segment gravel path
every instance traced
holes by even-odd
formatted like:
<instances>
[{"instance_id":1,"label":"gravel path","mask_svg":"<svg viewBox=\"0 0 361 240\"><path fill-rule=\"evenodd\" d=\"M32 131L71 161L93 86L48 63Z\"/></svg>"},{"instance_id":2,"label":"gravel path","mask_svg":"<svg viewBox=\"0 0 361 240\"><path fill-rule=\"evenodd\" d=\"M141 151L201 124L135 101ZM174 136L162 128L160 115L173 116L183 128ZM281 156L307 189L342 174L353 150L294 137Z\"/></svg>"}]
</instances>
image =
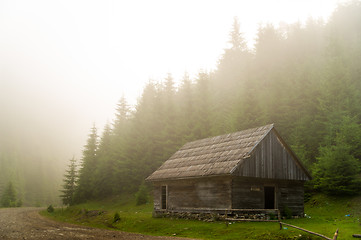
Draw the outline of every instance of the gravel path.
<instances>
[{"instance_id":1,"label":"gravel path","mask_svg":"<svg viewBox=\"0 0 361 240\"><path fill-rule=\"evenodd\" d=\"M186 238L148 236L140 234L130 233L85 227L81 226L58 222L51 220L39 215L40 208L9 208L5 209L0 209L0 240L14 239L18 240L29 239L39 240L52 239L64 239L68 240L83 239L111 239L134 240L146 239L153 240L180 240Z\"/></svg>"}]
</instances>

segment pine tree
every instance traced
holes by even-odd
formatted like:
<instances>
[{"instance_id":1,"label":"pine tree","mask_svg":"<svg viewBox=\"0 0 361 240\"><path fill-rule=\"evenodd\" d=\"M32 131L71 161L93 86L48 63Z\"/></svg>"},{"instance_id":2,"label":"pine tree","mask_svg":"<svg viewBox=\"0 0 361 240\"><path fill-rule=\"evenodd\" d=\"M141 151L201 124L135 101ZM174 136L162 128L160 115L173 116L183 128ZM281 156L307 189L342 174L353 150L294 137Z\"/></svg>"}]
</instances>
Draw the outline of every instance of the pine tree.
<instances>
[{"instance_id":1,"label":"pine tree","mask_svg":"<svg viewBox=\"0 0 361 240\"><path fill-rule=\"evenodd\" d=\"M122 165L121 172L123 186L121 187L127 192L136 192L139 186L144 179L162 163L163 146L161 145L162 137L163 120L161 114L163 111L164 107L160 98L160 85L153 82L149 82L144 89L142 96L139 100L129 128L129 133L127 141L127 146L124 158L125 160Z\"/></svg>"},{"instance_id":2,"label":"pine tree","mask_svg":"<svg viewBox=\"0 0 361 240\"><path fill-rule=\"evenodd\" d=\"M73 202L74 194L76 189L77 177L77 170L76 159L73 157L70 161L63 180L64 184L63 185L63 189L60 191L64 194L60 195L60 196L64 205L73 205L74 201Z\"/></svg>"},{"instance_id":3,"label":"pine tree","mask_svg":"<svg viewBox=\"0 0 361 240\"><path fill-rule=\"evenodd\" d=\"M179 137L182 138L182 143L190 141L194 139L195 115L194 108L195 110L194 101L195 101L194 86L191 81L188 74L186 72L183 78L181 85L178 92L177 99L177 104L180 110L179 116L180 126L180 130Z\"/></svg>"},{"instance_id":4,"label":"pine tree","mask_svg":"<svg viewBox=\"0 0 361 240\"><path fill-rule=\"evenodd\" d=\"M199 72L198 77L196 81L195 96L196 94L195 103L195 115L194 115L196 123L194 127L194 135L196 139L199 139L209 137L212 135L212 108L211 95L210 76L205 72Z\"/></svg>"},{"instance_id":5,"label":"pine tree","mask_svg":"<svg viewBox=\"0 0 361 240\"><path fill-rule=\"evenodd\" d=\"M97 198L103 198L107 196L111 196L113 194L115 174L114 167L115 169L115 161L113 157L112 159L112 154L111 150L113 137L111 128L109 124L106 124L102 137L100 141L98 150L97 152L98 164L95 175L94 186L93 185L94 191L94 196Z\"/></svg>"},{"instance_id":6,"label":"pine tree","mask_svg":"<svg viewBox=\"0 0 361 240\"><path fill-rule=\"evenodd\" d=\"M14 187L12 183L13 182L9 182L7 186L4 190L1 197L1 206L4 207L15 207L17 206L16 197L16 192Z\"/></svg>"},{"instance_id":7,"label":"pine tree","mask_svg":"<svg viewBox=\"0 0 361 240\"><path fill-rule=\"evenodd\" d=\"M350 194L358 194L360 189L361 179L360 175L361 171L361 162L354 156L359 156L361 143L360 138L361 129L360 125L356 123L354 119L344 116L339 124L330 129L329 134L325 136L325 145L320 147L320 155L317 160L318 160L314 167L314 188L333 195Z\"/></svg>"},{"instance_id":8,"label":"pine tree","mask_svg":"<svg viewBox=\"0 0 361 240\"><path fill-rule=\"evenodd\" d=\"M246 41L243 36L240 30L240 24L237 18L234 18L232 29L229 35L230 37L229 41L230 47L224 50L224 53L219 61L218 68L215 74L215 84L214 82L215 89L212 89L212 94L216 96L217 101L214 102L215 109L213 111L217 112L215 122L216 125L214 130L215 134L221 134L237 130L238 125L237 122L237 114L241 111L244 106L239 103L243 100L239 98L239 96L243 97L245 90L249 91L249 88L245 89L245 84L247 84L249 72L252 56L247 47Z\"/></svg>"},{"instance_id":9,"label":"pine tree","mask_svg":"<svg viewBox=\"0 0 361 240\"><path fill-rule=\"evenodd\" d=\"M123 131L127 121L129 120L130 114L130 109L126 100L125 96L123 95L119 101L118 105L117 103L116 114L116 118L113 126L114 132L116 135L120 134L120 135L124 133Z\"/></svg>"},{"instance_id":10,"label":"pine tree","mask_svg":"<svg viewBox=\"0 0 361 240\"><path fill-rule=\"evenodd\" d=\"M320 190L326 193L333 195L341 195L346 194L350 195L354 194L358 194L360 189L361 180L359 176L360 170L360 165L357 159L350 154L350 150L351 146L344 142L338 142L337 145L326 146L320 148L320 156L317 163L315 164L314 173L315 183L314 185L315 189Z\"/></svg>"},{"instance_id":11,"label":"pine tree","mask_svg":"<svg viewBox=\"0 0 361 240\"><path fill-rule=\"evenodd\" d=\"M243 52L246 51L247 51L247 45L242 33L240 31L240 24L238 18L235 17L233 23L232 27L232 31L230 33L230 38L229 43L231 44L231 48L230 49Z\"/></svg>"},{"instance_id":12,"label":"pine tree","mask_svg":"<svg viewBox=\"0 0 361 240\"><path fill-rule=\"evenodd\" d=\"M130 172L131 166L131 160L127 156L128 145L130 138L129 134L130 132L132 115L131 114L130 108L124 96L122 96L117 106L116 113L116 118L113 125L113 132L111 140L111 158L109 163L109 167L113 166L113 171L112 190L113 194L123 193L127 186L127 181L132 177Z\"/></svg>"},{"instance_id":13,"label":"pine tree","mask_svg":"<svg viewBox=\"0 0 361 240\"><path fill-rule=\"evenodd\" d=\"M164 106L163 111L159 113L161 118L163 122L163 126L161 130L162 138L161 143L163 146L163 154L162 159L168 159L177 149L182 143L182 138L179 137L180 131L180 125L181 125L178 108L179 108L176 104L176 91L173 78L171 74L168 74L163 87L161 97L162 105Z\"/></svg>"},{"instance_id":14,"label":"pine tree","mask_svg":"<svg viewBox=\"0 0 361 240\"><path fill-rule=\"evenodd\" d=\"M94 197L94 193L95 189L94 190L95 176L96 170L98 166L97 149L98 151L98 139L97 130L94 124L92 128L88 138L87 143L84 147L82 160L81 167L79 171L79 176L77 189L74 196L74 202L81 202L85 201Z\"/></svg>"},{"instance_id":15,"label":"pine tree","mask_svg":"<svg viewBox=\"0 0 361 240\"><path fill-rule=\"evenodd\" d=\"M150 82L144 89L135 110L131 113L123 96L119 103L114 124L110 136L110 148L105 155L101 154L103 146L94 152L95 160L91 161L89 155L84 152L82 170L83 180L79 180L79 189L89 189L91 197L98 185L112 184L111 195L126 192L136 192L143 179L163 163L169 154L175 151L180 144L197 139L258 126L269 123L275 123L281 134L307 166L314 169L316 189L329 193L352 193L356 191L361 160L361 135L359 123L361 122L361 87L360 74L361 52L360 3L351 3L338 8L327 24L309 19L305 25L298 23L283 26L278 29L271 25L261 26L258 33L254 51L249 50L242 35L239 22L235 19L230 33L229 46L219 60L218 68L210 73L200 72L193 83L187 75L178 90L174 85L173 77L169 74L163 83ZM103 138L108 134L106 129L100 145L103 145ZM105 180L106 172L107 176L115 180ZM111 189L107 186L103 189Z\"/></svg>"}]
</instances>

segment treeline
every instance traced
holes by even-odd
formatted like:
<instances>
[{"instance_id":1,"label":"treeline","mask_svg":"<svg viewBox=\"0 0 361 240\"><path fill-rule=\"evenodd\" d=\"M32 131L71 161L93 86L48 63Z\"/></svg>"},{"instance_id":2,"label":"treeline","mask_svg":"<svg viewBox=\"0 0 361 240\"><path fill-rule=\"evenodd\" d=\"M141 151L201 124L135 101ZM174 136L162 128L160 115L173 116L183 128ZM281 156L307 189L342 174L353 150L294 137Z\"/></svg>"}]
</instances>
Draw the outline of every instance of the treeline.
<instances>
[{"instance_id":1,"label":"treeline","mask_svg":"<svg viewBox=\"0 0 361 240\"><path fill-rule=\"evenodd\" d=\"M269 24L259 27L255 45L253 49L248 48L239 27L239 22L235 19L229 40L229 46L219 60L217 69L211 72L200 71L196 78L190 79L186 73L178 87L170 74L161 82L150 81L145 87L143 93L134 110L130 109L124 96L119 102L114 123L107 125L99 138L97 129L93 127L84 149L73 201L77 202L129 192L136 192L143 180L185 143L189 141L273 123L301 160L313 173L312 189L332 194L354 194L360 192L361 141L361 5L358 0L338 7L326 23L320 20L310 19L304 24L298 23L287 25L277 28Z\"/></svg>"},{"instance_id":2,"label":"treeline","mask_svg":"<svg viewBox=\"0 0 361 240\"><path fill-rule=\"evenodd\" d=\"M64 167L60 157L56 153L52 152L55 148L45 148L49 145L45 146L38 141L34 141L29 144L24 141L16 141L5 134L0 137L0 199L7 198L10 196L11 205L14 205L13 192L15 193L16 205L18 206L20 201L23 206L44 206L53 203L59 203L59 188L62 182L62 176ZM10 205L0 201L0 207L4 207Z\"/></svg>"},{"instance_id":3,"label":"treeline","mask_svg":"<svg viewBox=\"0 0 361 240\"><path fill-rule=\"evenodd\" d=\"M22 201L21 199L17 199L17 194L12 182L9 182L8 184L2 193L0 201L0 207L21 207L22 205Z\"/></svg>"}]
</instances>

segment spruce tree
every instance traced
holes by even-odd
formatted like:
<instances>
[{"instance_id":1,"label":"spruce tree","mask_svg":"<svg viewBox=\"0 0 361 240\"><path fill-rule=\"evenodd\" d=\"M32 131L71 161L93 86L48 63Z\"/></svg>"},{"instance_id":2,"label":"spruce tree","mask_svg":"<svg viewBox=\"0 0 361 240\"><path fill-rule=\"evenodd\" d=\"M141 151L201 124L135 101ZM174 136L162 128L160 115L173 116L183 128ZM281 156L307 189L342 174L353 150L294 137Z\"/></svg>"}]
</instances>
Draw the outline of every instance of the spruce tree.
<instances>
[{"instance_id":1,"label":"spruce tree","mask_svg":"<svg viewBox=\"0 0 361 240\"><path fill-rule=\"evenodd\" d=\"M122 165L121 169L122 173L122 186L125 192L136 192L142 181L163 162L162 156L163 152L163 146L160 144L162 140L162 132L163 122L162 117L160 114L163 110L162 101L160 101L160 89L159 84L150 81L143 90L143 93L137 104L136 109L129 128L129 133L127 141L127 146L124 158L126 160Z\"/></svg>"},{"instance_id":2,"label":"spruce tree","mask_svg":"<svg viewBox=\"0 0 361 240\"><path fill-rule=\"evenodd\" d=\"M151 82L144 88L143 93L132 115L124 98L119 102L116 118L111 135L111 154L105 158L101 157L95 151L96 161L90 161L89 154L84 154L82 170L85 182L79 181L79 188L88 184L98 185L90 177L95 171L97 180L107 172L114 176L112 195L124 192L136 192L142 180L163 163L169 154L175 151L181 143L210 136L259 126L270 123L275 123L280 133L306 165L311 169L314 164L315 184L317 189L329 193L356 192L361 156L361 143L359 127L361 120L361 90L360 71L361 67L360 22L360 3L354 2L338 8L328 23L310 20L304 25L297 23L276 28L271 25L260 26L254 50L250 51L244 41L239 22L235 19L230 33L229 46L219 60L218 68L209 73L200 72L198 76L193 82L187 76L177 90L170 74L162 84ZM105 162L115 164L105 171Z\"/></svg>"},{"instance_id":3,"label":"spruce tree","mask_svg":"<svg viewBox=\"0 0 361 240\"><path fill-rule=\"evenodd\" d=\"M113 189L115 188L114 184L114 180L115 176L114 175L115 161L112 155L111 149L112 137L112 130L110 124L106 124L102 137L100 141L98 151L97 150L98 165L95 174L94 186L93 187L95 190L93 195L97 198L103 198L109 196L113 194Z\"/></svg>"},{"instance_id":4,"label":"spruce tree","mask_svg":"<svg viewBox=\"0 0 361 240\"><path fill-rule=\"evenodd\" d=\"M73 157L70 161L63 180L64 184L63 185L63 189L60 191L64 194L60 195L60 196L64 205L73 205L74 201L74 194L76 189L77 177L77 170L76 159Z\"/></svg>"},{"instance_id":5,"label":"spruce tree","mask_svg":"<svg viewBox=\"0 0 361 240\"><path fill-rule=\"evenodd\" d=\"M320 155L317 159L318 161L314 167L314 185L315 189L334 195L341 195L346 194L350 195L359 193L361 183L361 179L360 175L361 171L361 161L355 157L359 157L361 143L360 138L361 129L360 125L356 123L354 119L347 116L344 116L339 124L330 127L328 133L325 137L325 145L320 147Z\"/></svg>"},{"instance_id":6,"label":"spruce tree","mask_svg":"<svg viewBox=\"0 0 361 240\"><path fill-rule=\"evenodd\" d=\"M180 130L179 137L182 138L183 143L194 140L194 135L193 137L194 132L195 122L195 115L194 108L195 110L194 101L195 101L194 86L191 81L189 75L185 73L180 87L178 91L177 98L177 104L180 110L179 111Z\"/></svg>"},{"instance_id":7,"label":"spruce tree","mask_svg":"<svg viewBox=\"0 0 361 240\"><path fill-rule=\"evenodd\" d=\"M245 90L245 85L249 79L248 75L252 57L247 47L246 41L240 29L240 24L237 18L235 18L229 36L229 47L224 50L224 54L220 58L217 71L215 72L214 89L212 89L212 95L216 96L217 101L214 101L215 109L211 110L217 112L215 122L214 134L221 134L234 131L239 127L236 116L245 107L240 101L239 96L243 97ZM251 89L247 88L248 92Z\"/></svg>"},{"instance_id":8,"label":"spruce tree","mask_svg":"<svg viewBox=\"0 0 361 240\"><path fill-rule=\"evenodd\" d=\"M113 132L111 140L111 163L114 164L112 171L113 171L113 180L112 182L113 186L112 188L113 194L123 193L126 186L126 182L131 176L129 169L131 169L131 160L127 156L127 151L130 138L129 134L131 125L130 125L132 117L130 108L124 96L122 96L117 106L116 111L116 117L113 126Z\"/></svg>"},{"instance_id":9,"label":"spruce tree","mask_svg":"<svg viewBox=\"0 0 361 240\"><path fill-rule=\"evenodd\" d=\"M359 176L360 172L360 164L356 158L352 155L350 153L351 146L344 142L340 141L335 145L331 145L320 148L320 155L314 169L314 186L316 190L319 190L331 195L345 195L343 194L351 195L358 194L360 189L361 179Z\"/></svg>"},{"instance_id":10,"label":"spruce tree","mask_svg":"<svg viewBox=\"0 0 361 240\"><path fill-rule=\"evenodd\" d=\"M79 176L77 189L74 196L74 200L76 203L85 201L94 197L94 193L95 191L94 187L96 172L98 165L97 151L98 149L98 139L97 130L94 124L87 140L87 144L84 147L82 160L81 167L79 171Z\"/></svg>"},{"instance_id":11,"label":"spruce tree","mask_svg":"<svg viewBox=\"0 0 361 240\"><path fill-rule=\"evenodd\" d=\"M171 74L169 74L165 80L164 86L162 89L162 93L161 97L162 105L164 106L163 110L160 114L163 122L163 126L161 130L162 136L161 144L163 145L163 154L162 159L163 161L169 158L177 149L182 142L182 138L179 136L181 124L178 109L180 108L176 104L175 99L176 101L176 91L173 78Z\"/></svg>"},{"instance_id":12,"label":"spruce tree","mask_svg":"<svg viewBox=\"0 0 361 240\"><path fill-rule=\"evenodd\" d=\"M16 197L16 192L14 187L11 181L10 181L7 186L4 190L1 197L1 206L4 207L15 207L17 206Z\"/></svg>"},{"instance_id":13,"label":"spruce tree","mask_svg":"<svg viewBox=\"0 0 361 240\"><path fill-rule=\"evenodd\" d=\"M196 139L199 139L209 137L212 135L212 122L213 118L212 113L213 113L212 108L211 96L210 75L205 72L199 72L198 77L196 81L195 94L196 95L195 100L195 113L194 115L196 123L194 127L194 135Z\"/></svg>"}]
</instances>

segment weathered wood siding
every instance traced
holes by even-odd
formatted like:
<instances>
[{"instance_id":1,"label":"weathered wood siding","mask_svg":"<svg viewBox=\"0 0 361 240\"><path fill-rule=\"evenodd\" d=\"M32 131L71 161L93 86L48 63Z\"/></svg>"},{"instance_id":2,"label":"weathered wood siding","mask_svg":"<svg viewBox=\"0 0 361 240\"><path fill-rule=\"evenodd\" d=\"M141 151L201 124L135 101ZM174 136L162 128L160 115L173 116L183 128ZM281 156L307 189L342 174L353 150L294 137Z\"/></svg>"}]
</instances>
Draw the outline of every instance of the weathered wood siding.
<instances>
[{"instance_id":1,"label":"weathered wood siding","mask_svg":"<svg viewBox=\"0 0 361 240\"><path fill-rule=\"evenodd\" d=\"M263 183L256 180L241 178L236 178L232 180L232 209L264 209L263 192Z\"/></svg>"},{"instance_id":2,"label":"weathered wood siding","mask_svg":"<svg viewBox=\"0 0 361 240\"><path fill-rule=\"evenodd\" d=\"M161 186L167 186L168 190L167 209L172 210L187 208L231 208L231 177L212 177L210 178L204 178L183 180L159 182L154 182L154 209L157 210L161 209Z\"/></svg>"},{"instance_id":3,"label":"weathered wood siding","mask_svg":"<svg viewBox=\"0 0 361 240\"><path fill-rule=\"evenodd\" d=\"M286 206L290 209L293 215L303 216L304 214L304 183L300 181L290 181L286 182L281 182L278 187L279 193L278 192L279 198L279 208L281 212L283 212Z\"/></svg>"},{"instance_id":4,"label":"weathered wood siding","mask_svg":"<svg viewBox=\"0 0 361 240\"><path fill-rule=\"evenodd\" d=\"M237 177L232 180L232 209L264 209L265 205L265 199L264 186L270 186L275 187L275 208L283 212L286 206L291 210L293 215L303 216L304 210L304 189L302 181L275 180L269 179L245 178L241 177Z\"/></svg>"},{"instance_id":5,"label":"weathered wood siding","mask_svg":"<svg viewBox=\"0 0 361 240\"><path fill-rule=\"evenodd\" d=\"M161 209L161 185L158 185L158 183L154 183L156 184L153 184L153 199L154 209L157 210Z\"/></svg>"},{"instance_id":6,"label":"weathered wood siding","mask_svg":"<svg viewBox=\"0 0 361 240\"><path fill-rule=\"evenodd\" d=\"M304 181L310 179L301 168L296 161L292 156L288 149L283 145L281 141L276 134L272 130L265 137L256 147L250 157L245 159L238 172L235 174L239 176L250 177L254 177L266 179L277 179L300 180Z\"/></svg>"}]
</instances>

